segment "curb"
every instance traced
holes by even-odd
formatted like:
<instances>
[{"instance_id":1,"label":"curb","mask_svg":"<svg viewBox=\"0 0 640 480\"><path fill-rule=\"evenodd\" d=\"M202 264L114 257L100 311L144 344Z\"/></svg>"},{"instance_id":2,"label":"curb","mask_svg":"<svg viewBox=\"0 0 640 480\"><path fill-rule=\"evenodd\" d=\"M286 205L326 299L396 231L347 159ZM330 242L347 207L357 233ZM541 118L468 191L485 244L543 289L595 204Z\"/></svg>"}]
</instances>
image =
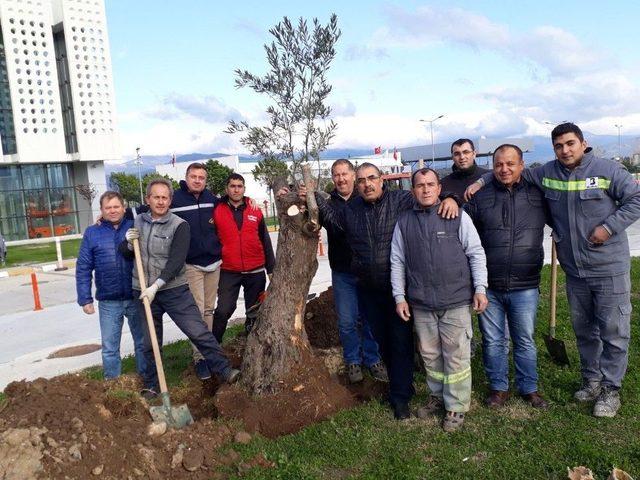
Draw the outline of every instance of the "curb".
<instances>
[{"instance_id":1,"label":"curb","mask_svg":"<svg viewBox=\"0 0 640 480\"><path fill-rule=\"evenodd\" d=\"M57 263L46 263L44 264L39 264L11 267L4 270L0 271L0 278L12 277L13 276L27 275L33 272L53 272L57 267ZM76 258L63 260L63 265L68 268L75 268L76 263L76 259Z\"/></svg>"}]
</instances>

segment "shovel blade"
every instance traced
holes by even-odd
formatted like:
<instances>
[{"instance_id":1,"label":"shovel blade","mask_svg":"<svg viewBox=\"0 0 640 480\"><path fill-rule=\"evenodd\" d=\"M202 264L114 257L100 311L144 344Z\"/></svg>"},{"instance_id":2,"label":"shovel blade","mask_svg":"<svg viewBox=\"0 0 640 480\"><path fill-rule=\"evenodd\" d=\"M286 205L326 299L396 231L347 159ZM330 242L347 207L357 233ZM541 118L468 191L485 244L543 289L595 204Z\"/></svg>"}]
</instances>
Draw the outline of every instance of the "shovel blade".
<instances>
[{"instance_id":1,"label":"shovel blade","mask_svg":"<svg viewBox=\"0 0 640 480\"><path fill-rule=\"evenodd\" d=\"M176 407L171 406L171 403L167 392L161 393L163 404L159 406L152 406L149 411L155 423L165 422L169 428L180 429L195 422L186 404L183 404Z\"/></svg>"},{"instance_id":2,"label":"shovel blade","mask_svg":"<svg viewBox=\"0 0 640 480\"><path fill-rule=\"evenodd\" d=\"M548 351L552 359L556 364L561 365L571 365L567 354L566 347L563 341L549 335L546 335L544 339Z\"/></svg>"}]
</instances>

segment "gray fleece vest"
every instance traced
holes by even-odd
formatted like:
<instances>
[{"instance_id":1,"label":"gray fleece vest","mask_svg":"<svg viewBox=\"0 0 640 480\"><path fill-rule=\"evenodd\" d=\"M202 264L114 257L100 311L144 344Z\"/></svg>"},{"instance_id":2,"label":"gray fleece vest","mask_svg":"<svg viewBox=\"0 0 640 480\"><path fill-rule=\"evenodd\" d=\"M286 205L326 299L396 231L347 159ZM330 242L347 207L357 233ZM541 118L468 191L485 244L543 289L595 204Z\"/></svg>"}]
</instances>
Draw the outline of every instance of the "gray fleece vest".
<instances>
[{"instance_id":1,"label":"gray fleece vest","mask_svg":"<svg viewBox=\"0 0 640 480\"><path fill-rule=\"evenodd\" d=\"M175 232L179 225L185 221L173 213L169 213L153 222L151 213L143 213L135 218L134 226L140 231L140 244L141 256L145 275L146 285L150 285L158 279L167 262ZM165 290L183 285L187 283L184 264L179 274L172 279L168 279L167 283L159 290ZM133 289L140 290L140 286L137 269L133 269Z\"/></svg>"},{"instance_id":2,"label":"gray fleece vest","mask_svg":"<svg viewBox=\"0 0 640 480\"><path fill-rule=\"evenodd\" d=\"M402 232L405 258L407 299L410 304L428 310L444 310L470 304L474 294L469 263L459 238L460 217L449 220L441 218L437 213L437 205L428 209L416 208L403 212L398 220L398 225Z\"/></svg>"}]
</instances>

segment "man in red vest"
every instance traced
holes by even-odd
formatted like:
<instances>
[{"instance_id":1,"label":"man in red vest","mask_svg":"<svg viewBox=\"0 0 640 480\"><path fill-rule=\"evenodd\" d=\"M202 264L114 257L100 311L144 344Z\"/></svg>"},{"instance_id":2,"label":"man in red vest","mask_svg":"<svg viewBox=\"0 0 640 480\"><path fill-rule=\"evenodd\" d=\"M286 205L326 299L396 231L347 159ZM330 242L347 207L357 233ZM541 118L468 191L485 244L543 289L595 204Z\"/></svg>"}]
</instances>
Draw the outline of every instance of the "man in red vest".
<instances>
[{"instance_id":1,"label":"man in red vest","mask_svg":"<svg viewBox=\"0 0 640 480\"><path fill-rule=\"evenodd\" d=\"M259 208L251 208L248 203L249 199L245 195L245 179L240 175L234 172L226 180L226 194L214 209L213 218L222 248L222 261L218 292L218 302L214 313L213 326L213 333L220 344L229 319L235 311L240 289L243 286L246 311L258 302L259 295L264 291L266 283L266 273L271 275L275 262L275 258L271 242L264 218ZM249 332L251 325L245 322L245 329Z\"/></svg>"}]
</instances>

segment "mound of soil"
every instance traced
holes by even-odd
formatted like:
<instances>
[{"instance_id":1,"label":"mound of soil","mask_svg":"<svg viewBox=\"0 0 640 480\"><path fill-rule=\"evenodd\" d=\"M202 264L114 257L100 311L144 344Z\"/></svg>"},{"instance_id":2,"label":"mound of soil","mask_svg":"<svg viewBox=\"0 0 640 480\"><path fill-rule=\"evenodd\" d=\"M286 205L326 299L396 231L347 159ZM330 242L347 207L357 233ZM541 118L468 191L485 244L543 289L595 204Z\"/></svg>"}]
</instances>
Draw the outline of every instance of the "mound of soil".
<instances>
[{"instance_id":1,"label":"mound of soil","mask_svg":"<svg viewBox=\"0 0 640 480\"><path fill-rule=\"evenodd\" d=\"M308 302L306 306L305 323L305 328L310 344L315 348L326 349L336 347L341 347L335 311L332 286L317 297Z\"/></svg>"}]
</instances>

